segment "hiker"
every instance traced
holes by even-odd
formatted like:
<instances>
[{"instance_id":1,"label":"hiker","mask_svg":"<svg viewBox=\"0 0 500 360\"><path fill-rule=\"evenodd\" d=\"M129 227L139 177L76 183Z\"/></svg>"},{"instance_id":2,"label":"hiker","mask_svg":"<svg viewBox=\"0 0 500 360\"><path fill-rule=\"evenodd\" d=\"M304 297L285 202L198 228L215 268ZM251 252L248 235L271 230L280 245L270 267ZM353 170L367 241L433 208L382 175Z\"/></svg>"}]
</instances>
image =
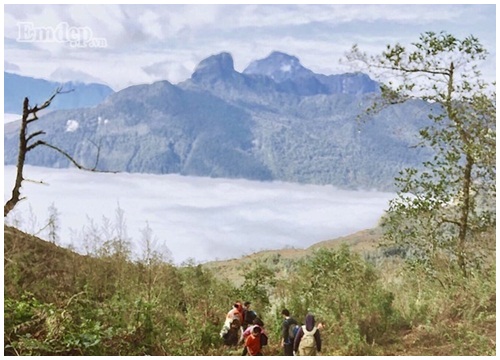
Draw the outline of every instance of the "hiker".
<instances>
[{"instance_id":1,"label":"hiker","mask_svg":"<svg viewBox=\"0 0 500 360\"><path fill-rule=\"evenodd\" d=\"M281 313L284 318L282 325L282 336L281 345L284 350L284 356L293 356L293 350L294 340L296 333L295 328L299 326L297 322L294 318L290 317L290 313L288 309L283 309Z\"/></svg>"},{"instance_id":2,"label":"hiker","mask_svg":"<svg viewBox=\"0 0 500 360\"><path fill-rule=\"evenodd\" d=\"M238 301L233 304L233 308L227 313L225 321L225 324L228 328L235 318L239 319L240 325L243 324L244 319L243 312L243 308L240 302Z\"/></svg>"},{"instance_id":3,"label":"hiker","mask_svg":"<svg viewBox=\"0 0 500 360\"><path fill-rule=\"evenodd\" d=\"M253 324L246 329L243 333L243 338L245 342L249 335L250 336L252 332L254 327L260 327L261 329L261 347L266 346L268 342L268 336L264 328L264 324L262 320L258 317L253 320ZM248 352L248 350L246 346L245 346L242 353L242 356L246 356Z\"/></svg>"},{"instance_id":4,"label":"hiker","mask_svg":"<svg viewBox=\"0 0 500 360\"><path fill-rule=\"evenodd\" d=\"M240 302L235 302L232 309L227 313L225 321L222 329L220 333L220 337L223 338L225 345L233 346L237 345L240 338L239 333L243 320L243 308Z\"/></svg>"},{"instance_id":5,"label":"hiker","mask_svg":"<svg viewBox=\"0 0 500 360\"><path fill-rule=\"evenodd\" d=\"M247 349L247 353L251 356L262 356L262 349L261 338L262 328L257 325L252 327L250 335L245 339L245 348Z\"/></svg>"},{"instance_id":6,"label":"hiker","mask_svg":"<svg viewBox=\"0 0 500 360\"><path fill-rule=\"evenodd\" d=\"M250 309L251 303L252 302L246 301L243 306L243 318L244 320L242 326L243 330L246 330L249 326L253 324L253 320L257 317L257 313L254 311Z\"/></svg>"},{"instance_id":7,"label":"hiker","mask_svg":"<svg viewBox=\"0 0 500 360\"><path fill-rule=\"evenodd\" d=\"M315 317L311 314L307 314L305 320L305 325L301 326L295 338L294 343L294 354L301 356L314 356L321 352L321 342L320 331L316 328L315 323Z\"/></svg>"},{"instance_id":8,"label":"hiker","mask_svg":"<svg viewBox=\"0 0 500 360\"><path fill-rule=\"evenodd\" d=\"M224 325L220 333L221 338L223 339L224 345L231 346L235 346L237 345L240 338L239 333L240 327L241 329L241 324L238 318L235 317L229 324L229 325L224 324Z\"/></svg>"}]
</instances>

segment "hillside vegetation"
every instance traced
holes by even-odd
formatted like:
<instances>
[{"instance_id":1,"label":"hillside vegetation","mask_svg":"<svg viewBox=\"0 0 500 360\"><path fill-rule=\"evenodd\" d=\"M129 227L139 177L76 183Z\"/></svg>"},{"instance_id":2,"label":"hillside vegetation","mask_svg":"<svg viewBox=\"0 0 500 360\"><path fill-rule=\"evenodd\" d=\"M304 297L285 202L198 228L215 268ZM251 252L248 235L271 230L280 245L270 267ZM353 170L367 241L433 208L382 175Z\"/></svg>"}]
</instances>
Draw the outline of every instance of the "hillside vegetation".
<instances>
[{"instance_id":1,"label":"hillside vegetation","mask_svg":"<svg viewBox=\"0 0 500 360\"><path fill-rule=\"evenodd\" d=\"M432 149L435 155L419 167L404 168L394 180L398 191L377 228L334 241L322 243L303 251L292 249L254 254L238 260L173 266L161 252L154 251L154 238L149 227L142 231L143 254L133 260L122 214L118 210L116 228L107 220L102 228L90 226L82 236L87 252L84 257L5 226L4 267L4 339L6 355L240 355L242 349L223 347L219 334L225 315L235 301L250 301L265 322L270 342L264 351L266 355L280 355L281 310L286 307L299 321L312 312L325 327L321 330L323 355L496 355L496 93L481 79L475 63L486 58L487 51L474 36L459 39L445 32L426 32L408 48L400 44L390 45L379 55L369 57L355 45L347 56L348 61L393 71L395 80L381 86L381 98L366 112L381 115L388 105L410 104L417 98L437 107L426 115L431 124L419 131L422 151ZM231 58L224 54L215 58L217 72L225 81L215 83L215 92L231 90L232 86L253 83L248 78L234 71ZM251 138L243 129L254 122L247 118L233 128L241 137L236 153L244 156ZM212 112L211 132L224 127L224 114L238 115L231 104ZM211 154L205 147L218 141L209 132L207 136L195 137L199 143L189 151ZM197 68L191 83L212 83L213 73L205 66ZM11 198L4 207L4 217L20 201L21 175ZM157 85L168 94L179 95L179 90L165 83ZM31 149L41 142L29 147L20 147L20 160ZM324 140L328 148L336 147L329 133ZM326 156L325 160L338 170L339 161ZM22 124L27 125L27 116L34 113L25 107ZM186 102L175 101L176 107L190 109ZM192 164L211 164L191 157ZM28 135L28 140L45 132L41 131ZM264 78L255 78L256 84L267 83ZM312 161L310 166L323 168L321 163ZM199 94L195 103L203 103L203 96ZM381 171L383 166L376 162L370 162ZM376 137L381 133L371 129L369 133ZM130 106L144 110L139 102ZM124 92L113 97L118 103ZM238 93L228 91L234 101ZM310 159L324 157L310 153ZM295 125L291 127L301 132L303 128ZM340 174L350 179L352 173ZM307 153L298 147L296 153ZM355 129L351 122L349 134ZM294 85L284 82L280 86Z\"/></svg>"},{"instance_id":2,"label":"hillside vegetation","mask_svg":"<svg viewBox=\"0 0 500 360\"><path fill-rule=\"evenodd\" d=\"M387 258L375 247L380 229L364 231L339 240L322 243L306 250L287 249L280 251L259 253L237 260L199 265L192 264L176 267L162 261L153 252L139 261L129 260L127 249L119 246L119 241L103 245L91 255L84 256L5 226L4 269L5 273L4 340L6 355L239 355L241 350L224 347L219 335L225 315L235 300L251 300L254 308L263 318L270 333L270 342L265 355L279 355L280 310L285 306L300 320L311 310L326 326L323 332L323 355L495 355L496 334L494 230L484 240L491 250L488 267L464 280L451 263L443 262L438 273L429 274L417 266L410 268L394 258Z\"/></svg>"}]
</instances>

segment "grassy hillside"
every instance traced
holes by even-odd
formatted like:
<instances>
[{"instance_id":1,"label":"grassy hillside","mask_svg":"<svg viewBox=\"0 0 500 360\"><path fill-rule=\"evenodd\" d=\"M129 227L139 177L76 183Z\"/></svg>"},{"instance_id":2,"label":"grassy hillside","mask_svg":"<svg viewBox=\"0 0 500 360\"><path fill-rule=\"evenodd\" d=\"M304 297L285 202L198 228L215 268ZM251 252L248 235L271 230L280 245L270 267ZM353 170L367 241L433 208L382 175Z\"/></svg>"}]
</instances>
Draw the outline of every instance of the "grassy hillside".
<instances>
[{"instance_id":1,"label":"grassy hillside","mask_svg":"<svg viewBox=\"0 0 500 360\"><path fill-rule=\"evenodd\" d=\"M83 256L67 249L25 233L13 227L4 226L4 238L5 270L15 263L23 274L23 281L14 289L5 289L6 293L28 290L33 292L36 283L41 289L50 288L64 288L73 275L77 263L88 263L88 266L97 266L102 260L87 256ZM287 249L262 251L236 259L207 262L202 267L212 271L216 277L222 280L230 280L239 285L243 279L243 275L240 270L245 267L257 262L271 263L292 262L313 254L317 249L338 249L343 245L347 245L351 250L364 254L372 254L377 252L377 245L382 234L379 228L360 231L351 235L317 243L305 249ZM8 258L7 254L14 254L15 258Z\"/></svg>"},{"instance_id":2,"label":"grassy hillside","mask_svg":"<svg viewBox=\"0 0 500 360\"><path fill-rule=\"evenodd\" d=\"M51 302L56 300L57 294L68 290L68 284L72 283L77 270L75 266L81 262L97 262L98 260L79 255L69 250L27 234L12 227L4 226L4 271L6 278L4 282L4 297L19 298L24 292L30 292L45 301Z\"/></svg>"},{"instance_id":3,"label":"grassy hillside","mask_svg":"<svg viewBox=\"0 0 500 360\"><path fill-rule=\"evenodd\" d=\"M380 228L375 228L357 232L353 234L335 239L323 241L304 249L289 248L285 249L260 251L240 258L228 260L207 262L203 266L213 271L216 276L222 279L228 279L232 281L236 284L240 284L243 279L243 275L239 270L256 262L262 262L270 264L287 263L291 263L312 254L319 249L328 249L332 250L339 249L342 245L346 245L353 251L362 254L374 254L378 253L377 248L382 232Z\"/></svg>"},{"instance_id":4,"label":"grassy hillside","mask_svg":"<svg viewBox=\"0 0 500 360\"><path fill-rule=\"evenodd\" d=\"M225 315L235 300L252 300L255 309L265 321L270 340L265 355L279 355L280 309L286 306L299 321L311 310L324 325L322 355L495 355L496 335L496 268L493 260L488 268L467 279L460 279L449 263L431 276L418 267L408 268L400 261L383 257L375 248L381 234L380 229L367 230L339 239L324 242L303 250L289 249L256 253L239 259L178 267L162 262L154 253L139 261L130 261L126 249L120 248L118 243L109 243L91 256L83 256L9 227L4 227L4 285L4 355L240 355L241 347L231 348L223 345L219 335ZM495 235L492 231L486 241L494 244Z\"/></svg>"}]
</instances>

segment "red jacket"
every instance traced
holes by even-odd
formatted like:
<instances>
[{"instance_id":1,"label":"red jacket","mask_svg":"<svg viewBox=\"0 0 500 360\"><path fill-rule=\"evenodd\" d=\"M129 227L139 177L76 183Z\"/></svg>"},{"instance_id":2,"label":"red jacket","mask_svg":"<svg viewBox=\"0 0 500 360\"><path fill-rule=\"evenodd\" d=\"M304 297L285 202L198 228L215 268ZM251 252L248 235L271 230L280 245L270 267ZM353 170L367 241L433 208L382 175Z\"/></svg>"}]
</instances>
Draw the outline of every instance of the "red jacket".
<instances>
[{"instance_id":1,"label":"red jacket","mask_svg":"<svg viewBox=\"0 0 500 360\"><path fill-rule=\"evenodd\" d=\"M248 352L251 356L255 356L261 352L260 333L256 336L252 333L246 338L245 342L245 346L246 346L248 350Z\"/></svg>"}]
</instances>

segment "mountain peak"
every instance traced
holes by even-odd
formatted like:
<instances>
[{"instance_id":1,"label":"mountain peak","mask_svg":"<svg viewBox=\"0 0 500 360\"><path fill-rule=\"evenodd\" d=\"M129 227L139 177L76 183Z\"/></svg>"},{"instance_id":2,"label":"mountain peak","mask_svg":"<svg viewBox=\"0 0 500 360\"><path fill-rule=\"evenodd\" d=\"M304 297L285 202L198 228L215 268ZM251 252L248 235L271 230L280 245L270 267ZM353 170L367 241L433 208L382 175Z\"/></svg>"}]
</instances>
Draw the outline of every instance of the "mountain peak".
<instances>
[{"instance_id":1,"label":"mountain peak","mask_svg":"<svg viewBox=\"0 0 500 360\"><path fill-rule=\"evenodd\" d=\"M304 77L313 75L312 71L302 66L298 58L294 56L278 51L274 51L264 59L253 61L244 71L245 74L256 74L268 76L278 82L284 81L291 78Z\"/></svg>"},{"instance_id":2,"label":"mountain peak","mask_svg":"<svg viewBox=\"0 0 500 360\"><path fill-rule=\"evenodd\" d=\"M262 60L273 61L275 61L285 63L289 63L295 65L300 65L301 67L299 59L295 56L290 55L282 52L276 51L274 51L266 58Z\"/></svg>"},{"instance_id":3,"label":"mountain peak","mask_svg":"<svg viewBox=\"0 0 500 360\"><path fill-rule=\"evenodd\" d=\"M202 78L209 77L220 77L224 78L230 76L235 72L233 59L230 53L226 52L223 52L218 54L210 56L199 63L194 72L191 78L195 80Z\"/></svg>"}]
</instances>

